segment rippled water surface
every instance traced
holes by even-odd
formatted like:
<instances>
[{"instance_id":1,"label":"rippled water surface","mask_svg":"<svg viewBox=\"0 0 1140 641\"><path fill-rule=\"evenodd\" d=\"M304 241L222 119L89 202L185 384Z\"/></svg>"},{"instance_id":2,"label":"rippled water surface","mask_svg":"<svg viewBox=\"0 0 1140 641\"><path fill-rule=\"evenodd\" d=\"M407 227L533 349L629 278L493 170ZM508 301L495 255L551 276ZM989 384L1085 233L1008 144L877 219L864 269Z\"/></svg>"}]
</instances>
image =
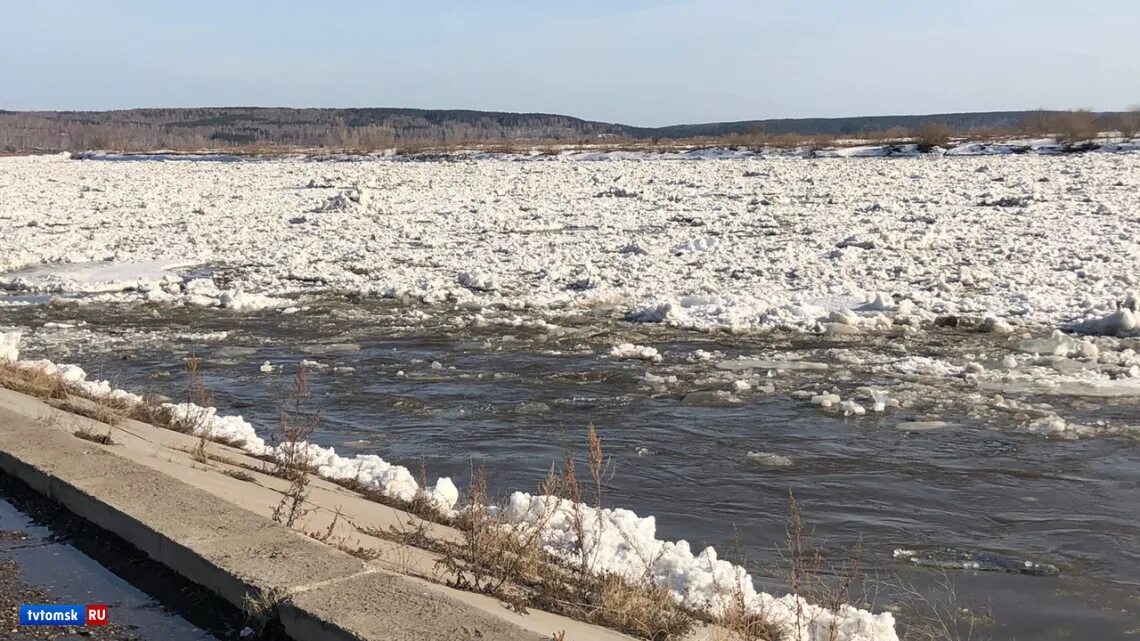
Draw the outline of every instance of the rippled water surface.
<instances>
[{"instance_id":1,"label":"rippled water surface","mask_svg":"<svg viewBox=\"0 0 1140 641\"><path fill-rule=\"evenodd\" d=\"M434 477L451 475L461 487L473 466L484 465L496 491L533 490L566 449L582 452L587 424L596 424L613 463L607 502L656 516L660 536L741 549L771 589L779 589L780 553L791 491L832 560L842 559L861 542L863 567L880 581L913 583L923 593L947 579L957 587L958 606L989 614L974 639L1125 639L1140 631L1140 446L1127 432L1140 420L1138 399L1006 394L1027 404L1019 411L996 410L959 377L884 373L871 365L920 355L950 361L965 355L982 364L1000 361L1010 348L995 337L947 328L920 334L846 337L692 335L621 323L599 310L597 318L557 330L499 325L457 328L445 317L410 323L394 303L353 305L328 302L295 315L218 315L186 311L37 305L0 311L0 322L30 329L24 356L74 362L124 388L185 397L184 358L198 355L219 406L269 430L300 362L307 360L314 400L324 417L317 440L344 453L374 453ZM896 548L943 547L996 553L1056 565L1057 577L923 570L891 555ZM904 401L881 414L846 416L793 397L793 391L832 391L855 398L869 385ZM1051 438L1024 428L1037 414L1116 429L1074 440ZM609 346L626 341L659 349L660 363L611 358ZM794 361L796 365L727 369L739 357ZM786 456L791 465L779 465L749 452ZM895 597L888 589L876 605L883 608ZM750 390L733 389L735 380L747 380ZM827 364L827 370L802 367L803 362ZM732 398L701 393L731 390Z\"/></svg>"}]
</instances>

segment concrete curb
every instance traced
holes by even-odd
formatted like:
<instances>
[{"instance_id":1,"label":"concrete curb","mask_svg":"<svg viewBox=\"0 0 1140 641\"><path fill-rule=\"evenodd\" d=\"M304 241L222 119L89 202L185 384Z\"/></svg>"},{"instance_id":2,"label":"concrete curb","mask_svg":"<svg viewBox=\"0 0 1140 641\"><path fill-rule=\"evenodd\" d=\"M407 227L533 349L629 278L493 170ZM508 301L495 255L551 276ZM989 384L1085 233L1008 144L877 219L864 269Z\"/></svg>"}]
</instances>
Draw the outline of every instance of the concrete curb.
<instances>
[{"instance_id":1,"label":"concrete curb","mask_svg":"<svg viewBox=\"0 0 1140 641\"><path fill-rule=\"evenodd\" d=\"M433 589L411 578L379 570L350 555L277 524L271 520L155 470L114 454L114 448L89 443L60 430L24 424L0 413L0 470L17 478L79 516L131 543L146 555L241 609L272 603L287 634L297 641L465 641L472 638L493 641L537 641L543 637Z\"/></svg>"}]
</instances>

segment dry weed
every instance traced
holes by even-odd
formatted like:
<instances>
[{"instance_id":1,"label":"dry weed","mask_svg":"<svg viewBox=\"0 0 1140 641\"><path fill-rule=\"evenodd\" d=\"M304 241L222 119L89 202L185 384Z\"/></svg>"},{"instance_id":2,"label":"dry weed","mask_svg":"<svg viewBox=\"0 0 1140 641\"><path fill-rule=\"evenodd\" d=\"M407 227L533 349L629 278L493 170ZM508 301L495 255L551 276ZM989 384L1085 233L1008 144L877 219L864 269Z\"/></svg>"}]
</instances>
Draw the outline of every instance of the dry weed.
<instances>
[{"instance_id":1,"label":"dry weed","mask_svg":"<svg viewBox=\"0 0 1140 641\"><path fill-rule=\"evenodd\" d=\"M305 404L309 394L305 367L301 366L296 374L290 399L281 408L279 425L273 437L276 447L273 474L291 481L290 485L272 514L273 520L292 528L308 511L304 506L309 493L312 469L309 460L309 442L320 421L319 413L311 413L306 410Z\"/></svg>"}]
</instances>

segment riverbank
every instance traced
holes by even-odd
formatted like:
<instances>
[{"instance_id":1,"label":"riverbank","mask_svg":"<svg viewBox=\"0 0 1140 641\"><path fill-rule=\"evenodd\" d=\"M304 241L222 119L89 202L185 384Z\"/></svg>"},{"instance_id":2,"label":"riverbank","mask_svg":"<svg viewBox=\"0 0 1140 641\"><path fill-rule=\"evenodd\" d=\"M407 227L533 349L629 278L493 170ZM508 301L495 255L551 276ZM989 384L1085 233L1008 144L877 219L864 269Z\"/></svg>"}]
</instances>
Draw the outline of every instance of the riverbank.
<instances>
[{"instance_id":1,"label":"riverbank","mask_svg":"<svg viewBox=\"0 0 1140 641\"><path fill-rule=\"evenodd\" d=\"M381 530L406 523L411 515L371 502L330 483L314 478L303 527L311 532L331 532L332 546L273 523L268 517L288 489L289 482L253 471L263 463L221 444L210 444L211 462L198 464L189 455L198 439L130 420L113 430L114 445L101 445L73 436L74 431L107 431L107 424L58 410L38 399L0 389L0 468L95 524L125 539L154 559L256 616L259 606L294 639L467 639L479 635L487 639L545 639L565 629L569 638L624 640L629 637L553 615L532 612L525 616L511 612L492 599L447 588L405 572L430 572L434 560L420 550L362 534L363 529ZM375 558L367 562L337 548L374 548ZM225 473L240 469L246 475L239 478Z\"/></svg>"}]
</instances>

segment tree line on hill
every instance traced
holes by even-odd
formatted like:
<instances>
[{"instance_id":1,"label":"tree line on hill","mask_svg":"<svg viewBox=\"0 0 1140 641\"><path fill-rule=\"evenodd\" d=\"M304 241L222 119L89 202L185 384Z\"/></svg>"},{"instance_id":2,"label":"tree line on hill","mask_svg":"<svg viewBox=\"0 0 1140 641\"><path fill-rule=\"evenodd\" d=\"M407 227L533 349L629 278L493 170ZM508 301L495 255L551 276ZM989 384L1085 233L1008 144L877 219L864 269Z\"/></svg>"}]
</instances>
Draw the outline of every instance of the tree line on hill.
<instances>
[{"instance_id":1,"label":"tree line on hill","mask_svg":"<svg viewBox=\"0 0 1140 641\"><path fill-rule=\"evenodd\" d=\"M650 128L598 122L551 114L381 108L356 109L226 108L137 109L112 111L0 111L0 152L13 153L98 150L119 151L157 151L313 149L362 152L389 149L412 151L464 145L508 150L525 142L587 145L628 143L640 147L674 141L751 146L808 144L818 146L844 137L878 141L916 140L927 146L944 143L955 135L996 138L1020 135L1055 135L1070 143L1095 137L1098 131L1116 131L1131 139L1140 127L1140 110L1120 112L1060 111L1019 111L871 117L782 119L684 125Z\"/></svg>"}]
</instances>

